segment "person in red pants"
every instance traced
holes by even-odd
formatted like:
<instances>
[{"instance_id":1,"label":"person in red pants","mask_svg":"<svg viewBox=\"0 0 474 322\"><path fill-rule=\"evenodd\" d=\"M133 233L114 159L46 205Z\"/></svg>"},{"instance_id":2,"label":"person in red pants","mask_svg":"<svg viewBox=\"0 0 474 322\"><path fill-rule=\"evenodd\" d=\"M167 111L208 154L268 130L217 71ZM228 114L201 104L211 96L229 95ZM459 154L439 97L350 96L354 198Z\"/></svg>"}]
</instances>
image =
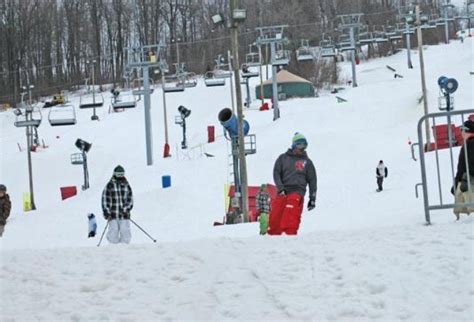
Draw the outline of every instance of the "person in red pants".
<instances>
[{"instance_id":1,"label":"person in red pants","mask_svg":"<svg viewBox=\"0 0 474 322\"><path fill-rule=\"evenodd\" d=\"M272 201L269 222L268 235L280 235L284 233L288 235L296 235L298 231L304 204L304 198L306 191L306 186L309 185L309 201L307 207L308 211L314 209L316 203L317 177L315 168L313 162L309 159L305 150L308 144L306 138L301 133L295 133L292 142L291 148L285 153L281 154L275 162L273 175L278 191L277 197Z\"/></svg>"}]
</instances>

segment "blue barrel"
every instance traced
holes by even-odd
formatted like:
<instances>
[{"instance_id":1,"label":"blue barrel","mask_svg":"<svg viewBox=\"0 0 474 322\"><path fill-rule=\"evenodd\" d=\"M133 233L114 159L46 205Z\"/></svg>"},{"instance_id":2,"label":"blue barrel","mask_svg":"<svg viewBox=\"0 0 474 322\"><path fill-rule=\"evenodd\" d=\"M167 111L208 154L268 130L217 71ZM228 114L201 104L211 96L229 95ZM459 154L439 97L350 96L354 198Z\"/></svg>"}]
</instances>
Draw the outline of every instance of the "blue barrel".
<instances>
[{"instance_id":1,"label":"blue barrel","mask_svg":"<svg viewBox=\"0 0 474 322\"><path fill-rule=\"evenodd\" d=\"M162 187L165 188L171 187L171 176L169 175L163 175L162 178Z\"/></svg>"}]
</instances>

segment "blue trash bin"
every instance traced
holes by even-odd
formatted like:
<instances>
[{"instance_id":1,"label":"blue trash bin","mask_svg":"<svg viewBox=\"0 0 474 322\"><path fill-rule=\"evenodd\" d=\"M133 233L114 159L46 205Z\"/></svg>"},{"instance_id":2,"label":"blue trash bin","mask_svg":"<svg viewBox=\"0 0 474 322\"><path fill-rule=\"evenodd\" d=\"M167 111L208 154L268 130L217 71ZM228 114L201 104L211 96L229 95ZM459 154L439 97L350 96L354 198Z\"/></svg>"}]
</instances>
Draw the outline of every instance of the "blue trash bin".
<instances>
[{"instance_id":1,"label":"blue trash bin","mask_svg":"<svg viewBox=\"0 0 474 322\"><path fill-rule=\"evenodd\" d=\"M171 187L171 176L169 175L163 175L162 178L162 187L165 188Z\"/></svg>"}]
</instances>

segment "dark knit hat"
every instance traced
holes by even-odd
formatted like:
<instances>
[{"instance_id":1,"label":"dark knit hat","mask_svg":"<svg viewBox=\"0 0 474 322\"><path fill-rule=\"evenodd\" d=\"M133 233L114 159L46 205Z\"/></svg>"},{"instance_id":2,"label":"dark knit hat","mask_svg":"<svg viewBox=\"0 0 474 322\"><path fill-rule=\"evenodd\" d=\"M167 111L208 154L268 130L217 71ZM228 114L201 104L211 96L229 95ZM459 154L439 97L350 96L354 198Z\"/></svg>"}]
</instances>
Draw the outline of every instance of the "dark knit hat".
<instances>
[{"instance_id":1,"label":"dark knit hat","mask_svg":"<svg viewBox=\"0 0 474 322\"><path fill-rule=\"evenodd\" d=\"M468 120L465 121L461 127L462 130L467 133L474 133L474 121L468 119Z\"/></svg>"},{"instance_id":2,"label":"dark knit hat","mask_svg":"<svg viewBox=\"0 0 474 322\"><path fill-rule=\"evenodd\" d=\"M120 165L117 165L114 170L113 175L116 177L123 177L125 176L125 172L124 168Z\"/></svg>"},{"instance_id":3,"label":"dark knit hat","mask_svg":"<svg viewBox=\"0 0 474 322\"><path fill-rule=\"evenodd\" d=\"M0 184L0 192L6 192L7 190L6 186L4 184Z\"/></svg>"}]
</instances>

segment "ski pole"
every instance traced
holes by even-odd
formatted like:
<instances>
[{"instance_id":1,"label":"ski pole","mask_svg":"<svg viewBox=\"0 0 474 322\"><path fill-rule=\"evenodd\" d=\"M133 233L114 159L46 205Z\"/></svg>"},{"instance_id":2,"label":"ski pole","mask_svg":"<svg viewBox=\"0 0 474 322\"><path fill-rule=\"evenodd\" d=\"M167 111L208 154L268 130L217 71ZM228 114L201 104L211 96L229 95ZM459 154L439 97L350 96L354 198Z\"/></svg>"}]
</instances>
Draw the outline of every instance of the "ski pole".
<instances>
[{"instance_id":1,"label":"ski pole","mask_svg":"<svg viewBox=\"0 0 474 322\"><path fill-rule=\"evenodd\" d=\"M152 237L142 228L134 221L130 218L129 220L136 226L154 242L156 243L156 239L155 239Z\"/></svg>"},{"instance_id":2,"label":"ski pole","mask_svg":"<svg viewBox=\"0 0 474 322\"><path fill-rule=\"evenodd\" d=\"M107 229L109 222L108 220L107 223L101 236L99 243L98 242L97 247L99 247L102 241L104 235Z\"/></svg>"}]
</instances>

